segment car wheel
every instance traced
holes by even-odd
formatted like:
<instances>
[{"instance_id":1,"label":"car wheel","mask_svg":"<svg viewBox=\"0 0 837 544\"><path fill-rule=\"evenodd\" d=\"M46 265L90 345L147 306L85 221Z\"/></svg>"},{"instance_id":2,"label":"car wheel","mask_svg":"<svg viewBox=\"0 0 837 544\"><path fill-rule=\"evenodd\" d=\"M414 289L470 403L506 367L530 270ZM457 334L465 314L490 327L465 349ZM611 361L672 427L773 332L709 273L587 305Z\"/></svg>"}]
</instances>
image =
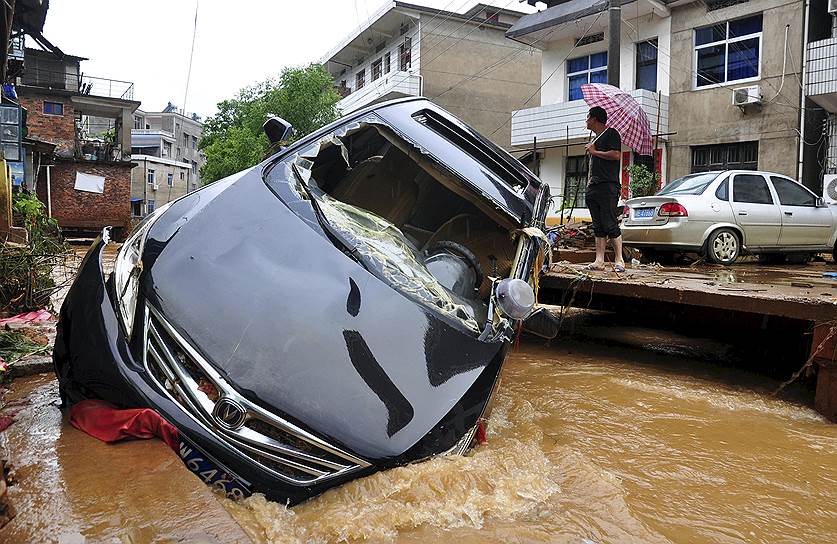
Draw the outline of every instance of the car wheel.
<instances>
[{"instance_id":1,"label":"car wheel","mask_svg":"<svg viewBox=\"0 0 837 544\"><path fill-rule=\"evenodd\" d=\"M721 228L712 233L707 241L706 253L709 260L714 263L726 265L734 263L738 258L740 251L740 241L737 234L732 230L728 228Z\"/></svg>"}]
</instances>

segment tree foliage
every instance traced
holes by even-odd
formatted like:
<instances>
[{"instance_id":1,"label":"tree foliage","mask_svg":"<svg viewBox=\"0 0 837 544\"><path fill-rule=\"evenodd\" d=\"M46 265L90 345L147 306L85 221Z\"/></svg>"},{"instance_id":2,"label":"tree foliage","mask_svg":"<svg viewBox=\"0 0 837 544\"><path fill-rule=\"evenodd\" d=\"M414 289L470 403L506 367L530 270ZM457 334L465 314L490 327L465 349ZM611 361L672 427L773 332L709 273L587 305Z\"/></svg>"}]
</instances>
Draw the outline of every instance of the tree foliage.
<instances>
[{"instance_id":1,"label":"tree foliage","mask_svg":"<svg viewBox=\"0 0 837 544\"><path fill-rule=\"evenodd\" d=\"M334 89L332 78L321 65L313 64L306 67L285 68L277 79L270 79L252 86L241 89L237 97L218 103L218 113L206 120L200 146L206 155L207 161L201 171L202 181L207 184L254 165L264 158L269 150L269 143L262 131L262 125L269 116L277 115L294 125L295 140L337 119L340 114L336 105L340 98Z\"/></svg>"}]
</instances>

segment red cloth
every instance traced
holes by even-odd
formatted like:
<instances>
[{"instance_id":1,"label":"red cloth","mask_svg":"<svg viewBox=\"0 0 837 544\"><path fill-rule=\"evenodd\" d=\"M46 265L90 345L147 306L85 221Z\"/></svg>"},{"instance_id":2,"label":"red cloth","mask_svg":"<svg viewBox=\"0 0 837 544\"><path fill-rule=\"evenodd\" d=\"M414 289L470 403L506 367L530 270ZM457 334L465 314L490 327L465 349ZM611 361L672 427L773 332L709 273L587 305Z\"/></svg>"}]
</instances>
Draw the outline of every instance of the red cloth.
<instances>
[{"instance_id":1,"label":"red cloth","mask_svg":"<svg viewBox=\"0 0 837 544\"><path fill-rule=\"evenodd\" d=\"M179 434L176 428L164 419L154 410L149 408L129 409L118 409L106 402L99 400L84 400L72 406L69 413L69 419L71 424L78 429L97 439L110 443L125 439L134 438L146 439L156 437L160 438L170 447L178 452L179 447Z\"/></svg>"},{"instance_id":2,"label":"red cloth","mask_svg":"<svg viewBox=\"0 0 837 544\"><path fill-rule=\"evenodd\" d=\"M9 323L30 323L53 320L54 318L47 310L44 309L40 310L18 314L14 316L2 319L0 319L0 327L4 326Z\"/></svg>"}]
</instances>

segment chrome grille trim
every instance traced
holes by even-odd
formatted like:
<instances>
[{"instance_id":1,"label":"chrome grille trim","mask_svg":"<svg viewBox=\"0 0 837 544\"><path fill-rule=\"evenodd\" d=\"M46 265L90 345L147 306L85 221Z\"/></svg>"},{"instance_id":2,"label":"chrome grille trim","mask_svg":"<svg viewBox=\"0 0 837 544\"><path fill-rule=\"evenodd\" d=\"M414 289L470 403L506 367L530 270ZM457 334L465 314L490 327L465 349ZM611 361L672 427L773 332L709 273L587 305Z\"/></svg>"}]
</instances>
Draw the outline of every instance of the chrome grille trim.
<instances>
[{"instance_id":1,"label":"chrome grille trim","mask_svg":"<svg viewBox=\"0 0 837 544\"><path fill-rule=\"evenodd\" d=\"M278 478L296 485L310 485L370 466L367 462L340 449L253 403L235 391L217 371L150 305L146 305L143 336L144 346L142 357L146 371L162 392L178 405L197 423L220 438ZM214 402L201 388L174 350L178 350L218 391L219 397L233 400L245 408L246 416L244 426L234 429L227 429L218 424L213 416ZM322 457L247 427L247 421L257 420L310 446L323 451ZM290 469L289 473L284 473L261 462L258 456ZM165 377L165 383L161 383L157 376Z\"/></svg>"}]
</instances>

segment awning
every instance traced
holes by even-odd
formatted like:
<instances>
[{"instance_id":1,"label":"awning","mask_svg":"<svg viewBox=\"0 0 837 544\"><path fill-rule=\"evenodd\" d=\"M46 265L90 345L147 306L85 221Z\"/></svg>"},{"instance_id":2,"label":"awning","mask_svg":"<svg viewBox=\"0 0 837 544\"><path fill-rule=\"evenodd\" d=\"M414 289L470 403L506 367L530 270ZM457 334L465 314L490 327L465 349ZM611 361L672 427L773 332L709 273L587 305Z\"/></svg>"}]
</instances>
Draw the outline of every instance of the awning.
<instances>
[{"instance_id":1,"label":"awning","mask_svg":"<svg viewBox=\"0 0 837 544\"><path fill-rule=\"evenodd\" d=\"M141 198L131 198L131 202L141 202L145 199Z\"/></svg>"}]
</instances>

